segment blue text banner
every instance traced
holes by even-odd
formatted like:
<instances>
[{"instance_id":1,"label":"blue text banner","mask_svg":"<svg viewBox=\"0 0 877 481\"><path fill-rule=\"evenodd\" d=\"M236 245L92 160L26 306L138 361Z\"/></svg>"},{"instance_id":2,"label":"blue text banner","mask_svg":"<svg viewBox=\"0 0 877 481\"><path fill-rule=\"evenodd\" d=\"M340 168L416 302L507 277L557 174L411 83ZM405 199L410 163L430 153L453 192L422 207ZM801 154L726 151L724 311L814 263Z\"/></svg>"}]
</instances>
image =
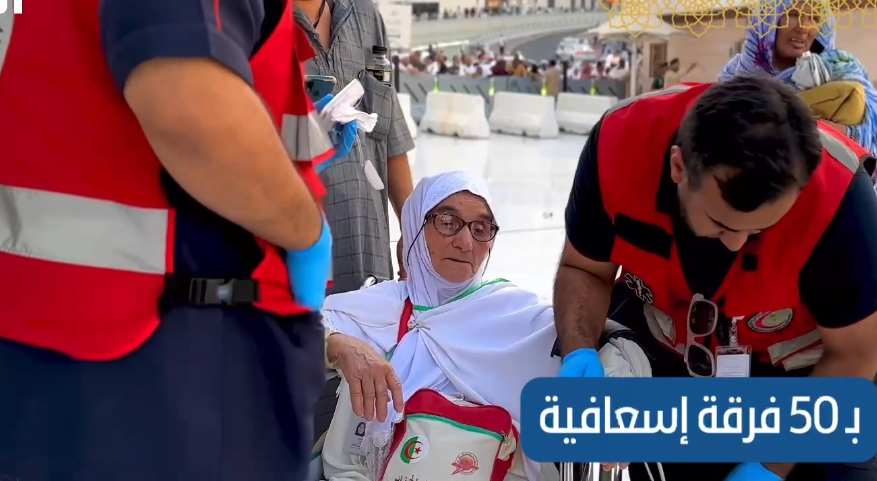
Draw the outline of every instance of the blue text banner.
<instances>
[{"instance_id":1,"label":"blue text banner","mask_svg":"<svg viewBox=\"0 0 877 481\"><path fill-rule=\"evenodd\" d=\"M521 441L526 455L537 462L862 462L877 454L877 385L864 379L840 378L730 378L724 379L666 378L608 378L592 379L542 378L528 382L522 393Z\"/></svg>"}]
</instances>

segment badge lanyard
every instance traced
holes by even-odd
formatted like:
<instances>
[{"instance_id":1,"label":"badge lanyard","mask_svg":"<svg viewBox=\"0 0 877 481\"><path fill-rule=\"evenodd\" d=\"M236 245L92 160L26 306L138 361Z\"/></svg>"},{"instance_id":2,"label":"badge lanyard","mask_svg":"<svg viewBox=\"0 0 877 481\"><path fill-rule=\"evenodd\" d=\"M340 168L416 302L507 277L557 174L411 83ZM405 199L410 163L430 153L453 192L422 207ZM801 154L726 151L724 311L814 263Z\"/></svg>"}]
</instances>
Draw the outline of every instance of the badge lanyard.
<instances>
[{"instance_id":1,"label":"badge lanyard","mask_svg":"<svg viewBox=\"0 0 877 481\"><path fill-rule=\"evenodd\" d=\"M751 369L751 359L752 351L751 346L739 344L739 339L738 322L746 318L744 316L730 318L730 323L723 323L728 325L728 346L718 346L716 349L716 377L749 377Z\"/></svg>"}]
</instances>

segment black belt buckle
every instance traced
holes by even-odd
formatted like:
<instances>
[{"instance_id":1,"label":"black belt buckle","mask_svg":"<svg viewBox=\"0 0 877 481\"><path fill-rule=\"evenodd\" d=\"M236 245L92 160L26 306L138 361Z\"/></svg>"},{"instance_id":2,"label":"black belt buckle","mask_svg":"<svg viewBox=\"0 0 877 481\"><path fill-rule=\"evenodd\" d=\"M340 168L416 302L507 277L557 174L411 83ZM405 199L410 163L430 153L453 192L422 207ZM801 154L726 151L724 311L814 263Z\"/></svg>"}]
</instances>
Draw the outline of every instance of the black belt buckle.
<instances>
[{"instance_id":1,"label":"black belt buckle","mask_svg":"<svg viewBox=\"0 0 877 481\"><path fill-rule=\"evenodd\" d=\"M190 280L188 297L190 304L196 306L250 304L259 300L258 283L250 279L225 279L195 278Z\"/></svg>"}]
</instances>

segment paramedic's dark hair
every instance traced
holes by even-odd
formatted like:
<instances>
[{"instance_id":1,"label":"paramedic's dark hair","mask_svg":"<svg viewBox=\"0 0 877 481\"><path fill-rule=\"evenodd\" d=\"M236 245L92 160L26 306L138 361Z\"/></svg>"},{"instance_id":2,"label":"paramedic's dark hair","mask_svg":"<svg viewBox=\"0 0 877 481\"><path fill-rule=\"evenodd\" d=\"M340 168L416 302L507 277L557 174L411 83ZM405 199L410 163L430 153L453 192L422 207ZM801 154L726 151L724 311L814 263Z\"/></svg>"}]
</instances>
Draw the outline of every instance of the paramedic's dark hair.
<instances>
[{"instance_id":1,"label":"paramedic's dark hair","mask_svg":"<svg viewBox=\"0 0 877 481\"><path fill-rule=\"evenodd\" d=\"M717 168L728 167L732 174L719 184L724 200L734 209L743 212L752 212L764 204L774 201L790 190L804 187L821 160L822 147L817 124L808 107L791 88L770 76L740 77L712 86L698 99L684 118L678 134L678 142L682 152L687 175L692 188L699 188L704 176Z\"/></svg>"}]
</instances>

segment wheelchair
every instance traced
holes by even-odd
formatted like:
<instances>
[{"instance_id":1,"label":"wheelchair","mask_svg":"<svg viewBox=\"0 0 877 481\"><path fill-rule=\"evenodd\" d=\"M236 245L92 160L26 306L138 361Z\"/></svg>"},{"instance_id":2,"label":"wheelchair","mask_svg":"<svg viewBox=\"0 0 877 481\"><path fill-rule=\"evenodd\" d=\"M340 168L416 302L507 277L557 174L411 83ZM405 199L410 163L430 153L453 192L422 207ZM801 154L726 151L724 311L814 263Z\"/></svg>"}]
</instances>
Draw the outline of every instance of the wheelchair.
<instances>
[{"instance_id":1,"label":"wheelchair","mask_svg":"<svg viewBox=\"0 0 877 481\"><path fill-rule=\"evenodd\" d=\"M325 435L329 428L337 405L337 395L341 381L341 376L335 371L331 371L327 376L327 381L319 400L315 415L314 432L315 445L313 459L318 461ZM622 470L616 468L611 471L604 471L598 463L555 463L558 468L560 481L623 481ZM373 275L368 275L359 289L366 289L386 280ZM312 466L312 470L317 468L321 472L321 466L317 467Z\"/></svg>"}]
</instances>

